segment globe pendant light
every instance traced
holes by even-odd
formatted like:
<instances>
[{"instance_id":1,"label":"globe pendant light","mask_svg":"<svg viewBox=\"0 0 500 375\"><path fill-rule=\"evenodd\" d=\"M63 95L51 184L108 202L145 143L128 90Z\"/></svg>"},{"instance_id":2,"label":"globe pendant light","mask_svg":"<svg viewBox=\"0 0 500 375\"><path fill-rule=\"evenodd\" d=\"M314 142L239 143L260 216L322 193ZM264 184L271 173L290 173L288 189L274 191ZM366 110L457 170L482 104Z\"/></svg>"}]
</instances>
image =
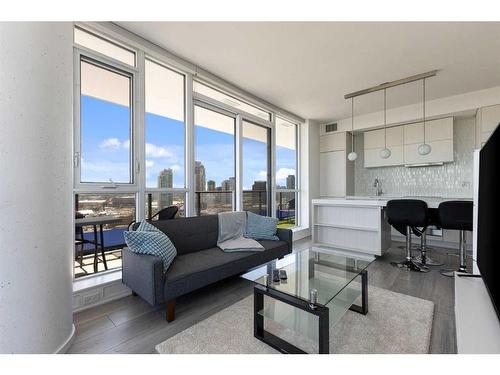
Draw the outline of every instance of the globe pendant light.
<instances>
[{"instance_id":1,"label":"globe pendant light","mask_svg":"<svg viewBox=\"0 0 500 375\"><path fill-rule=\"evenodd\" d=\"M387 148L386 137L386 127L387 123L386 118L386 89L384 89L384 150L383 148L380 152L380 157L383 159L387 159L391 156L391 152L390 149Z\"/></svg>"},{"instance_id":2,"label":"globe pendant light","mask_svg":"<svg viewBox=\"0 0 500 375\"><path fill-rule=\"evenodd\" d=\"M428 155L432 150L431 146L428 144L426 144L426 120L425 105L426 101L425 92L425 78L421 81L423 81L423 123L424 139L424 143L418 146L418 153L423 156Z\"/></svg>"},{"instance_id":3,"label":"globe pendant light","mask_svg":"<svg viewBox=\"0 0 500 375\"><path fill-rule=\"evenodd\" d=\"M349 161L354 161L356 160L358 156L356 152L354 150L354 135L353 131L354 129L353 125L354 121L354 97L352 97L351 100L352 101L351 106L351 135L352 145L351 150L352 150L348 155L347 157Z\"/></svg>"}]
</instances>

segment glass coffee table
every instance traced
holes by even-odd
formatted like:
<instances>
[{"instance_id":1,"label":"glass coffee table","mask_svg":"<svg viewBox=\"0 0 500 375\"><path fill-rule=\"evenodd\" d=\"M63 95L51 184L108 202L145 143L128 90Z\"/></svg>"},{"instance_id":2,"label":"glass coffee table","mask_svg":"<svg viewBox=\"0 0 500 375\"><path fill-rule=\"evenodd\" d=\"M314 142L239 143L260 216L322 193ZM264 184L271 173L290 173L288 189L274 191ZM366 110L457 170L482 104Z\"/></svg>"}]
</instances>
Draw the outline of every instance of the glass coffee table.
<instances>
[{"instance_id":1,"label":"glass coffee table","mask_svg":"<svg viewBox=\"0 0 500 375\"><path fill-rule=\"evenodd\" d=\"M313 247L286 256L278 260L274 260L247 272L242 277L255 283L254 290L254 336L282 353L306 353L305 348L300 348L284 338L270 332L264 327L270 323L283 327L287 332L292 331L300 337L305 336L308 342L316 342L318 354L330 353L330 330L342 317L349 310L366 315L368 311L368 295L367 268L373 260L347 255L343 251ZM286 270L287 280L273 281L274 270Z\"/></svg>"}]
</instances>

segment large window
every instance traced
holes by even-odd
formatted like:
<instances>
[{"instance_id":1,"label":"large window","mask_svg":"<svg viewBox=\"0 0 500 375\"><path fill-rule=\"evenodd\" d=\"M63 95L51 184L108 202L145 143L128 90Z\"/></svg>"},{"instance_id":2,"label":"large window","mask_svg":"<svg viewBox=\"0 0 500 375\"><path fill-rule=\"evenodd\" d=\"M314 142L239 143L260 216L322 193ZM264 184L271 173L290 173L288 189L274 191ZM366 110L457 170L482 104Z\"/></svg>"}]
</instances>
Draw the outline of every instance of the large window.
<instances>
[{"instance_id":1,"label":"large window","mask_svg":"<svg viewBox=\"0 0 500 375\"><path fill-rule=\"evenodd\" d=\"M215 214L221 212L234 210L234 193L236 185L235 178L235 118L217 111L196 105L194 110L195 164L194 172L195 206L195 211L197 215Z\"/></svg>"},{"instance_id":2,"label":"large window","mask_svg":"<svg viewBox=\"0 0 500 375\"><path fill-rule=\"evenodd\" d=\"M145 100L146 104L145 127L145 149L146 187L166 189L177 188L185 188L185 135L184 76L152 61L146 59L145 72Z\"/></svg>"},{"instance_id":3,"label":"large window","mask_svg":"<svg viewBox=\"0 0 500 375\"><path fill-rule=\"evenodd\" d=\"M276 121L276 146L275 150L276 168L275 176L276 182L276 216L279 220L279 227L292 227L297 225L297 206L298 191L297 176L297 162L298 126L277 116Z\"/></svg>"},{"instance_id":4,"label":"large window","mask_svg":"<svg viewBox=\"0 0 500 375\"><path fill-rule=\"evenodd\" d=\"M131 159L132 111L131 99L132 91L132 78L130 74L93 61L89 59L81 58L80 63L80 171L79 181L83 183L132 183L133 179Z\"/></svg>"},{"instance_id":5,"label":"large window","mask_svg":"<svg viewBox=\"0 0 500 375\"><path fill-rule=\"evenodd\" d=\"M271 129L263 126L257 125L247 121L242 121L242 165L243 169L242 173L243 179L243 210L250 211L260 215L266 216L270 215L269 197L271 177L270 158L270 141Z\"/></svg>"},{"instance_id":6,"label":"large window","mask_svg":"<svg viewBox=\"0 0 500 375\"><path fill-rule=\"evenodd\" d=\"M177 205L176 216L206 215L235 210L247 210L261 215L276 216L281 227L292 227L299 224L297 211L299 195L297 158L298 144L298 125L278 116L245 95L236 95L237 90L227 91L212 82L204 83L202 75L194 75L179 62L165 59L156 51L149 51L135 41L113 40L100 26L92 25L90 30L79 24L74 28L75 70L74 196L75 200L75 278L121 267L121 252L124 245L123 233L131 222L143 219L154 220L171 215Z\"/></svg>"}]
</instances>

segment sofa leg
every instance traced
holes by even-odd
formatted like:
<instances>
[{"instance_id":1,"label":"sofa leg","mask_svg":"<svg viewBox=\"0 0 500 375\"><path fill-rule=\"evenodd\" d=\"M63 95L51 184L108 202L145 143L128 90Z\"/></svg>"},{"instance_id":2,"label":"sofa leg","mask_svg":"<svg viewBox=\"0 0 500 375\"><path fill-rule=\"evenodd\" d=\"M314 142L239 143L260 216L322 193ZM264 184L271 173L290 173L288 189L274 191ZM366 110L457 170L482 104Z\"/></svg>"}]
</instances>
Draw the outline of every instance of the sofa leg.
<instances>
[{"instance_id":1,"label":"sofa leg","mask_svg":"<svg viewBox=\"0 0 500 375\"><path fill-rule=\"evenodd\" d=\"M175 306L176 300L174 299L167 302L166 303L166 318L167 322L170 322L174 321L175 317Z\"/></svg>"},{"instance_id":2,"label":"sofa leg","mask_svg":"<svg viewBox=\"0 0 500 375\"><path fill-rule=\"evenodd\" d=\"M136 297L137 296L139 295L134 291L132 291L132 296Z\"/></svg>"}]
</instances>

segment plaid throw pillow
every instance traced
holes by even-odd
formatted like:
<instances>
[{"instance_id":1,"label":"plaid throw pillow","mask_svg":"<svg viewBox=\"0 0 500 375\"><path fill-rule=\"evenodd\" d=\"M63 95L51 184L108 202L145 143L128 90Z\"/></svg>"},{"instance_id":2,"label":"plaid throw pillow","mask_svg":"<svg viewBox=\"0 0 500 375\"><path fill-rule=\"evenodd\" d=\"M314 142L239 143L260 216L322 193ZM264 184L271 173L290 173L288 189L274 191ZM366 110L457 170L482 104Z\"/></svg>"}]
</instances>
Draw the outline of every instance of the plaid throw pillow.
<instances>
[{"instance_id":1,"label":"plaid throw pillow","mask_svg":"<svg viewBox=\"0 0 500 375\"><path fill-rule=\"evenodd\" d=\"M246 231L245 237L254 239L255 240L270 240L277 241L280 239L276 236L278 219L276 218L267 217L255 214L251 212L247 212L247 216Z\"/></svg>"},{"instance_id":2,"label":"plaid throw pillow","mask_svg":"<svg viewBox=\"0 0 500 375\"><path fill-rule=\"evenodd\" d=\"M125 241L130 250L136 253L156 256L162 258L164 273L168 269L177 254L177 251L167 235L157 228L144 220L143 220L138 227L136 231L125 231L124 234Z\"/></svg>"}]
</instances>

